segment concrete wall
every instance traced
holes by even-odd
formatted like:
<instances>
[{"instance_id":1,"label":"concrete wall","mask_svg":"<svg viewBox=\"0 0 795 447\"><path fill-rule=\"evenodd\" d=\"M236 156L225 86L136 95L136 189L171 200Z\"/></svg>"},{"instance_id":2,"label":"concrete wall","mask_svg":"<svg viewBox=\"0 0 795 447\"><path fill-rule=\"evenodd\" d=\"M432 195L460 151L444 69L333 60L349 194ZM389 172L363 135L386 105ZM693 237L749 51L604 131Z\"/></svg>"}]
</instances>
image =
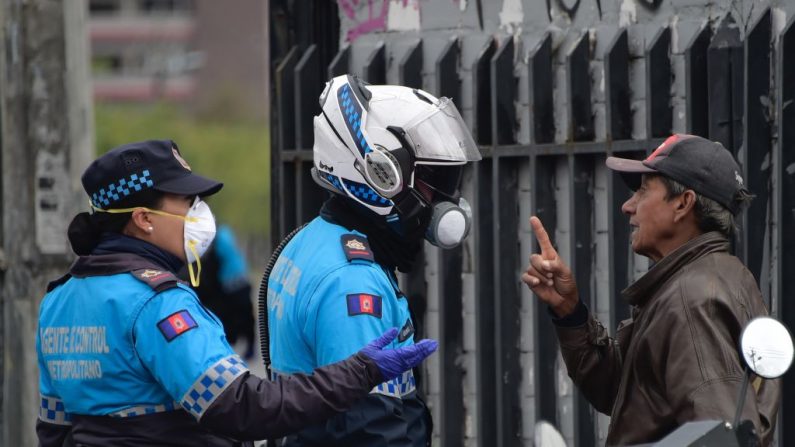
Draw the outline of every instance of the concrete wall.
<instances>
[{"instance_id":1,"label":"concrete wall","mask_svg":"<svg viewBox=\"0 0 795 447\"><path fill-rule=\"evenodd\" d=\"M85 5L83 0L66 3L40 0L23 2L0 1L0 19L3 43L0 58L3 62L0 77L0 120L2 124L2 198L0 209L2 220L0 259L0 312L2 325L0 381L2 385L0 424L0 439L5 446L33 446L37 444L34 427L39 407L35 338L39 303L45 291L47 282L62 275L71 260L71 251L66 240L66 227L79 206L79 177L93 155L93 118L88 71L87 35L85 31Z\"/></svg>"}]
</instances>

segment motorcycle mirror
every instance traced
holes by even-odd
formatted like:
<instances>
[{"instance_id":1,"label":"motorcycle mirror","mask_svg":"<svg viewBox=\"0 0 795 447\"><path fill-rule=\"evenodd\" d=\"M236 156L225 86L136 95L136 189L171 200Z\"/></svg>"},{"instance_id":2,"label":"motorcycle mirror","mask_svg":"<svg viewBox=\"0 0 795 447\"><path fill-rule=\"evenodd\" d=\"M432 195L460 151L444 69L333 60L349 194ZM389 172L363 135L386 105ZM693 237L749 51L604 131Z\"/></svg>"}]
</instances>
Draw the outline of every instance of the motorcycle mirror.
<instances>
[{"instance_id":1,"label":"motorcycle mirror","mask_svg":"<svg viewBox=\"0 0 795 447\"><path fill-rule=\"evenodd\" d=\"M564 438L561 433L557 430L555 426L548 422L543 420L540 420L536 422L534 430L534 447L566 447L566 443Z\"/></svg>"},{"instance_id":2,"label":"motorcycle mirror","mask_svg":"<svg viewBox=\"0 0 795 447\"><path fill-rule=\"evenodd\" d=\"M770 317L759 317L752 320L744 329L740 338L740 346L741 354L747 366L758 376L768 379L772 379L780 377L789 369L793 360L794 349L791 335L785 326L780 322Z\"/></svg>"}]
</instances>

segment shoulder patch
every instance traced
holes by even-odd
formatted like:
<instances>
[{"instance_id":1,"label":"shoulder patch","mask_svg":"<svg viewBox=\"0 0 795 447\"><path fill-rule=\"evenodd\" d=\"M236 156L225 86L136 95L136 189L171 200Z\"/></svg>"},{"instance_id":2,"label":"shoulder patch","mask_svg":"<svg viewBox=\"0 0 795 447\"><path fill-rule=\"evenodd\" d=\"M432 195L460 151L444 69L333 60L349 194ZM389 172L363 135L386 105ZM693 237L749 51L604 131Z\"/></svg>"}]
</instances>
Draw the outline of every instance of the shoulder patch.
<instances>
[{"instance_id":1,"label":"shoulder patch","mask_svg":"<svg viewBox=\"0 0 795 447\"><path fill-rule=\"evenodd\" d=\"M150 286L154 291L161 292L176 287L180 281L173 273L164 270L146 269L138 269L130 272L134 277Z\"/></svg>"},{"instance_id":2,"label":"shoulder patch","mask_svg":"<svg viewBox=\"0 0 795 447\"><path fill-rule=\"evenodd\" d=\"M157 327L168 342L170 342L179 336L192 329L198 327L198 325L187 310L181 310L170 315L157 323Z\"/></svg>"},{"instance_id":3,"label":"shoulder patch","mask_svg":"<svg viewBox=\"0 0 795 447\"><path fill-rule=\"evenodd\" d=\"M352 234L346 234L341 236L341 243L347 259L349 261L356 259L362 259L374 262L374 256L365 237Z\"/></svg>"},{"instance_id":4,"label":"shoulder patch","mask_svg":"<svg viewBox=\"0 0 795 447\"><path fill-rule=\"evenodd\" d=\"M413 324L410 318L408 318L405 324L398 334L398 342L402 342L406 341L409 337L413 335L415 331Z\"/></svg>"},{"instance_id":5,"label":"shoulder patch","mask_svg":"<svg viewBox=\"0 0 795 447\"><path fill-rule=\"evenodd\" d=\"M382 316L382 299L379 295L363 294L350 294L346 296L348 316L365 315L369 315L380 319Z\"/></svg>"}]
</instances>

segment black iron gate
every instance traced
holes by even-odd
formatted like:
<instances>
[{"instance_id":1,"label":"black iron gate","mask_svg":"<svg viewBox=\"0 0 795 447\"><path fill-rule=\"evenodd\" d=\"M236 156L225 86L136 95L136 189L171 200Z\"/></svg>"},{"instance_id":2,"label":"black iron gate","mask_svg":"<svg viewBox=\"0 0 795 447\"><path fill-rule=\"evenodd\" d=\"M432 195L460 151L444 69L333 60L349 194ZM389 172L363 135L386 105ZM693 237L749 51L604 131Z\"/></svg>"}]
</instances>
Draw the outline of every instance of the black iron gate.
<instances>
[{"instance_id":1,"label":"black iron gate","mask_svg":"<svg viewBox=\"0 0 795 447\"><path fill-rule=\"evenodd\" d=\"M537 214L551 232L563 257L573 266L583 299L606 325L613 328L630 313L618 292L647 268L647 261L632 254L628 244L629 222L619 209L630 193L621 180L604 169L604 158L612 153L642 158L672 132L695 133L723 143L739 158L749 188L757 197L745 215L734 249L754 273L773 313L795 329L795 235L795 43L793 19L780 23L780 10L758 6L739 25L728 0L707 19L641 0L651 19L623 25L608 13L613 2L600 2L599 17L588 26L531 26L509 35L482 18L499 10L477 1L466 7L460 27L424 26L410 33L378 29L345 43L336 2L275 2L284 37L275 49L272 144L273 240L314 217L325 195L311 180L312 116L319 112L317 99L326 79L350 71L373 83L401 83L453 98L470 124L485 158L466 173L464 191L476 213L476 229L464 247L444 253L429 247L424 254L426 268L405 278L425 335L441 340L440 353L426 365L423 389L434 412L436 438L443 445L532 445L532 423L540 419L554 421L574 446L603 444L608 418L597 415L566 378L546 311L518 280L534 244L527 219ZM785 377L782 422L795 412L795 372ZM782 423L779 430L779 445L795 444L795 425ZM436 2L421 3L422 12L444 11ZM551 12L573 14L547 0ZM311 10L288 25L300 7Z\"/></svg>"}]
</instances>

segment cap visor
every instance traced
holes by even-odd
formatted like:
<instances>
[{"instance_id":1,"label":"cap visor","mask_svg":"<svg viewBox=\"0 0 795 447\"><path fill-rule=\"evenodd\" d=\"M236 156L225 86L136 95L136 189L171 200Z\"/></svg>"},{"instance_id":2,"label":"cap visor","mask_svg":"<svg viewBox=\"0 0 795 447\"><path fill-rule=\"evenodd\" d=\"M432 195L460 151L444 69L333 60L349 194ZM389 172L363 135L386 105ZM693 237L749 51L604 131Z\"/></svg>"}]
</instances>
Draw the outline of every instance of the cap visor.
<instances>
[{"instance_id":1,"label":"cap visor","mask_svg":"<svg viewBox=\"0 0 795 447\"><path fill-rule=\"evenodd\" d=\"M633 191L637 190L640 186L642 179L642 174L647 173L653 173L658 172L653 169L643 165L641 161L637 160L612 157L608 157L606 161L607 167L621 174L621 177L625 184Z\"/></svg>"},{"instance_id":2,"label":"cap visor","mask_svg":"<svg viewBox=\"0 0 795 447\"><path fill-rule=\"evenodd\" d=\"M629 173L636 173L640 174L645 173L655 173L657 171L644 165L640 160L636 160L614 157L611 156L606 159L606 164L608 168L615 171Z\"/></svg>"},{"instance_id":3,"label":"cap visor","mask_svg":"<svg viewBox=\"0 0 795 447\"><path fill-rule=\"evenodd\" d=\"M174 179L157 184L154 188L159 191L169 193L183 195L188 195L209 196L215 194L223 187L223 183L194 174L190 174L178 179Z\"/></svg>"}]
</instances>

